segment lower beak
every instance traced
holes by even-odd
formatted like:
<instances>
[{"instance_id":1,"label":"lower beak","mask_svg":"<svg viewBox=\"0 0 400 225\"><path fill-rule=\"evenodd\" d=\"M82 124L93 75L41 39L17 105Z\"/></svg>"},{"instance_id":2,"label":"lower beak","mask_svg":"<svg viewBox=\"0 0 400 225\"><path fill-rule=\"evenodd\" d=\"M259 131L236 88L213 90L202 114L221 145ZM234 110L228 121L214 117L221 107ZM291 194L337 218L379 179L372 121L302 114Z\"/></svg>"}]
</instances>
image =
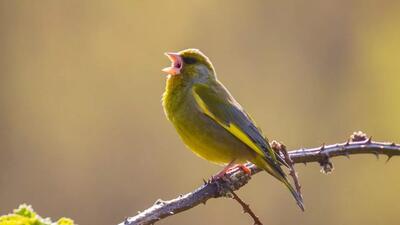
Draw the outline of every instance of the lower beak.
<instances>
[{"instance_id":1,"label":"lower beak","mask_svg":"<svg viewBox=\"0 0 400 225\"><path fill-rule=\"evenodd\" d=\"M171 66L166 68L162 69L163 72L173 75L176 75L180 73L182 65L182 60L181 56L178 53L168 52L164 54L171 60Z\"/></svg>"}]
</instances>

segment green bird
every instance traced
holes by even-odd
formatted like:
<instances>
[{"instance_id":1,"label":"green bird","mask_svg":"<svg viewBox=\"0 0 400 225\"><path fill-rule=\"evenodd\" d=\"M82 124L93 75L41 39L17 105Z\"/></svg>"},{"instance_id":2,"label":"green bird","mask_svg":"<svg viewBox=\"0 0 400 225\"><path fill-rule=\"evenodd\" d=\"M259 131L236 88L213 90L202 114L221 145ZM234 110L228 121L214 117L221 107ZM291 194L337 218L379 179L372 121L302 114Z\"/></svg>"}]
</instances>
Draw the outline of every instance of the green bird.
<instances>
[{"instance_id":1,"label":"green bird","mask_svg":"<svg viewBox=\"0 0 400 225\"><path fill-rule=\"evenodd\" d=\"M273 150L259 128L252 119L217 78L215 70L210 60L203 53L196 49L187 49L176 53L165 53L173 63L169 67L162 70L168 74L166 85L166 89L163 95L162 102L166 116L171 121L184 143L198 156L214 163L227 166L216 176L221 176L232 167L239 165L246 173L251 171L242 164L250 162L261 168L285 184L291 192L300 208L304 211L302 197L289 182L281 166L287 166L282 157Z\"/></svg>"}]
</instances>

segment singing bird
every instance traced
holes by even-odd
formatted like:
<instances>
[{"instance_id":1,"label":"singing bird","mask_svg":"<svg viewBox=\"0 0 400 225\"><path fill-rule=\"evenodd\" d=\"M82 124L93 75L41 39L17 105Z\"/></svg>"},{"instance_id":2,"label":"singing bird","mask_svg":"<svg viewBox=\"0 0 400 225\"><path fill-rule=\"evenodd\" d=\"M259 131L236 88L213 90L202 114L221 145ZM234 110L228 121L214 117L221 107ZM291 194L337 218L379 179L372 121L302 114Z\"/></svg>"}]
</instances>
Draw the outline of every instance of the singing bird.
<instances>
[{"instance_id":1,"label":"singing bird","mask_svg":"<svg viewBox=\"0 0 400 225\"><path fill-rule=\"evenodd\" d=\"M250 162L261 168L286 185L294 197L299 207L304 211L302 197L289 182L285 173L280 166L288 166L280 155L273 150L259 128L252 119L217 78L215 70L209 58L197 49L187 49L176 53L165 53L172 62L170 67L163 69L167 75L166 89L163 95L162 102L166 116L173 125L183 141L196 155L209 161L218 164L225 165L224 169L216 176L221 176L229 169L239 165L247 174L251 171L242 164Z\"/></svg>"}]
</instances>

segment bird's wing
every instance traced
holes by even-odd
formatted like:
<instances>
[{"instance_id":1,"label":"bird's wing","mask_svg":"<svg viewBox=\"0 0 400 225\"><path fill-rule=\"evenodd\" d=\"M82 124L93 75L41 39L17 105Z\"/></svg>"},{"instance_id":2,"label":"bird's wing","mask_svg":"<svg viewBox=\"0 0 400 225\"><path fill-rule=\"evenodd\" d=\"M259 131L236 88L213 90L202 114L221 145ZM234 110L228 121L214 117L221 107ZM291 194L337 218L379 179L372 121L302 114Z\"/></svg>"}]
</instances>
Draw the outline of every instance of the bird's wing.
<instances>
[{"instance_id":1,"label":"bird's wing","mask_svg":"<svg viewBox=\"0 0 400 225\"><path fill-rule=\"evenodd\" d=\"M196 84L193 88L193 95L197 104L202 112L208 116L257 153L270 161L287 166L287 165L280 155L276 154L274 150L270 146L267 139L262 134L250 117L234 99L230 95L228 91L222 86L209 86L201 84Z\"/></svg>"}]
</instances>

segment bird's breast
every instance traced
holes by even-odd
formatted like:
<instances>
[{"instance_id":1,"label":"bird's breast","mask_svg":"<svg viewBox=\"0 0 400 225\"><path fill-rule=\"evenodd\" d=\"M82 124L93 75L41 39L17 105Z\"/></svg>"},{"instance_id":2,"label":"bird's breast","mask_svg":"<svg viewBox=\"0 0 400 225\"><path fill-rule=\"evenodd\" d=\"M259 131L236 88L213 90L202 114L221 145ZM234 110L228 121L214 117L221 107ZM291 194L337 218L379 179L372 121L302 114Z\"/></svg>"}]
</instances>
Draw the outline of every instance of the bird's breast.
<instances>
[{"instance_id":1,"label":"bird's breast","mask_svg":"<svg viewBox=\"0 0 400 225\"><path fill-rule=\"evenodd\" d=\"M191 92L190 91L190 86L186 83L184 82L182 78L174 76L172 78L172 76L168 78L167 79L165 91L162 98L162 104L166 115L168 119L172 121L173 117L177 114L178 114L182 107L186 107L185 105L189 101Z\"/></svg>"}]
</instances>

